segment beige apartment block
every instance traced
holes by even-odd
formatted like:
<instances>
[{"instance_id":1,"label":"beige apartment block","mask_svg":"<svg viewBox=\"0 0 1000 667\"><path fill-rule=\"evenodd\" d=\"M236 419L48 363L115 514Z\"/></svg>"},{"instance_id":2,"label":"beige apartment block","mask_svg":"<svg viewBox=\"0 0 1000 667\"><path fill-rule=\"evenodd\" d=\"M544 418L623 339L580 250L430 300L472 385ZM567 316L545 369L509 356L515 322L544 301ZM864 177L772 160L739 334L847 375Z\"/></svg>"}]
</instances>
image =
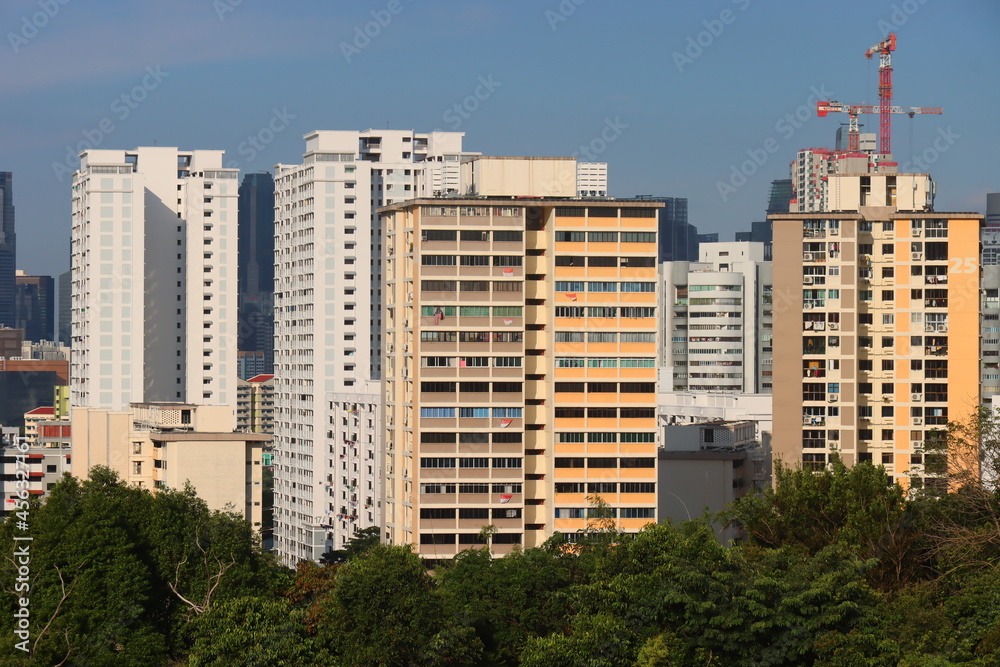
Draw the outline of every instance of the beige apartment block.
<instances>
[{"instance_id":1,"label":"beige apartment block","mask_svg":"<svg viewBox=\"0 0 1000 667\"><path fill-rule=\"evenodd\" d=\"M933 183L926 174L831 175L828 191L834 212L774 214L774 362L774 455L787 465L822 468L836 452L847 464L867 460L883 465L900 484L941 482L923 475L924 441L939 437L949 420L967 418L980 404L980 229L984 221L981 214L932 212Z\"/></svg>"},{"instance_id":2,"label":"beige apartment block","mask_svg":"<svg viewBox=\"0 0 1000 667\"><path fill-rule=\"evenodd\" d=\"M182 489L188 481L212 510L232 509L243 514L258 529L262 523L262 450L270 444L271 435L255 433L235 433L225 428L233 422L232 409L226 406L201 406L173 403L132 403L129 411L115 411L93 408L73 408L72 413L73 442L72 475L85 479L94 466L103 465L115 470L123 480L141 487L153 489L167 488Z\"/></svg>"},{"instance_id":3,"label":"beige apartment block","mask_svg":"<svg viewBox=\"0 0 1000 667\"><path fill-rule=\"evenodd\" d=\"M412 544L424 558L447 558L480 542L480 530L489 524L498 530L491 540L494 555L540 544L558 531L572 539L586 525L591 497L598 496L609 504L621 529L631 533L656 520L658 280L656 262L657 202L524 198L503 196L411 200L381 209L385 241L384 322L385 462L385 535L392 544ZM561 161L550 170L535 169L547 179L562 168Z\"/></svg>"}]
</instances>

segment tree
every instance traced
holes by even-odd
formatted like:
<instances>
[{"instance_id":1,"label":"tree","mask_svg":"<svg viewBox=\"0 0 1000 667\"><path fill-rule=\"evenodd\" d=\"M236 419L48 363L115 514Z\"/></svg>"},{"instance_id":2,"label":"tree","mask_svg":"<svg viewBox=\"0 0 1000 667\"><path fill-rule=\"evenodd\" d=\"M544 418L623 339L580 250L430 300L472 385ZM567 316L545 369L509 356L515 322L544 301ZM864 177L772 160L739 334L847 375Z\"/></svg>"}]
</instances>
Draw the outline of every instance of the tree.
<instances>
[{"instance_id":1,"label":"tree","mask_svg":"<svg viewBox=\"0 0 1000 667\"><path fill-rule=\"evenodd\" d=\"M410 665L435 635L444 628L443 607L436 585L425 569L422 559L406 547L377 545L373 549L338 567L333 588L323 599L323 617L317 628L317 639L345 664L372 665Z\"/></svg>"},{"instance_id":2,"label":"tree","mask_svg":"<svg viewBox=\"0 0 1000 667\"><path fill-rule=\"evenodd\" d=\"M933 433L924 443L924 467L923 492L917 496L925 501L922 506L929 519L928 538L933 565L939 573L946 574L958 569L993 569L1000 560L1000 418L988 408L980 407L965 419L949 422L946 430Z\"/></svg>"},{"instance_id":3,"label":"tree","mask_svg":"<svg viewBox=\"0 0 1000 667\"><path fill-rule=\"evenodd\" d=\"M863 559L878 558L880 563L871 573L872 580L882 587L891 587L920 576L919 560L916 556L917 521L920 516L910 509L901 486L891 483L883 468L864 461L848 469L839 458L834 458L829 468L819 471L786 468L777 463L775 470L775 485L761 493L738 498L725 516L742 524L752 544L772 548L788 545L799 545L813 555L830 545L842 545Z\"/></svg>"},{"instance_id":4,"label":"tree","mask_svg":"<svg viewBox=\"0 0 1000 667\"><path fill-rule=\"evenodd\" d=\"M381 531L378 526L371 526L360 530L351 538L342 550L333 550L325 552L320 559L321 564L333 565L345 563L352 558L370 551L375 545L379 544Z\"/></svg>"}]
</instances>

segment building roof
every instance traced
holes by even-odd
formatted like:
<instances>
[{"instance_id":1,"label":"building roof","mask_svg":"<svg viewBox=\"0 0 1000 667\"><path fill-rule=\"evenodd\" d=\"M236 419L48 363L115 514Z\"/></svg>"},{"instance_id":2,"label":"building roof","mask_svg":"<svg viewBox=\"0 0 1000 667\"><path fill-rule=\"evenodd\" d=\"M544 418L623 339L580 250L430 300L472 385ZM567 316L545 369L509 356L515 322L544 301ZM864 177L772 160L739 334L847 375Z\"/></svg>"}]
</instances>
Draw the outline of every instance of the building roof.
<instances>
[{"instance_id":1,"label":"building roof","mask_svg":"<svg viewBox=\"0 0 1000 667\"><path fill-rule=\"evenodd\" d=\"M260 383L267 382L274 378L274 374L260 374L246 380L249 382L253 382Z\"/></svg>"},{"instance_id":2,"label":"building roof","mask_svg":"<svg viewBox=\"0 0 1000 667\"><path fill-rule=\"evenodd\" d=\"M55 407L39 407L25 413L25 415L55 415Z\"/></svg>"}]
</instances>

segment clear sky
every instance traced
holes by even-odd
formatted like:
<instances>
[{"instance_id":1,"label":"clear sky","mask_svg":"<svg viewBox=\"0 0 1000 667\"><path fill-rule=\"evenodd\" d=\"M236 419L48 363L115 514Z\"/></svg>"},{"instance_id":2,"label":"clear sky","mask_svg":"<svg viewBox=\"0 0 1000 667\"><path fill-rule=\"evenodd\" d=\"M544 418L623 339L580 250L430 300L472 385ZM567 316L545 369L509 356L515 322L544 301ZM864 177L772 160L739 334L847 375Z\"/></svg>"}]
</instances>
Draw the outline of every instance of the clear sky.
<instances>
[{"instance_id":1,"label":"clear sky","mask_svg":"<svg viewBox=\"0 0 1000 667\"><path fill-rule=\"evenodd\" d=\"M877 68L863 53L889 30L897 32L894 103L905 106L942 106L944 116L895 117L894 152L901 164L921 154L938 184L937 210L984 210L986 192L1000 191L1000 74L1000 3L995 0L840 0L709 0L701 2L642 2L602 0L372 0L161 0L2 0L0 7L0 170L15 172L19 267L31 273L56 274L68 269L70 178L78 147L127 149L154 144L191 149L221 149L245 171L270 170L274 163L300 161L304 134L314 129L436 129L466 131L465 149L494 155L579 155L608 162L611 195L649 194L688 197L691 222L725 240L763 216L770 180L788 177L788 165L799 147L831 146L841 117L815 118L816 96L854 103L877 103ZM750 178L733 177L742 164ZM875 131L877 119L870 116L866 130Z\"/></svg>"}]
</instances>

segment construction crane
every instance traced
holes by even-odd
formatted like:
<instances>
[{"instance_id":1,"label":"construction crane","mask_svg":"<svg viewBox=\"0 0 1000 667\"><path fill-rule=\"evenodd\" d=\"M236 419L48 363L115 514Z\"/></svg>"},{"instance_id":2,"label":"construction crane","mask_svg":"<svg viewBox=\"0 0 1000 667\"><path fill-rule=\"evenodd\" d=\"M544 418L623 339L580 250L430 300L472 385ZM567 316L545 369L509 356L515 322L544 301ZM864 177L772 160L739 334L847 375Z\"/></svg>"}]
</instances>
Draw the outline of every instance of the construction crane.
<instances>
[{"instance_id":1,"label":"construction crane","mask_svg":"<svg viewBox=\"0 0 1000 667\"><path fill-rule=\"evenodd\" d=\"M879 117L880 123L879 146L879 152L887 155L891 153L891 120L892 76L891 53L896 47L896 33L889 33L886 39L866 50L866 58L871 59L875 54L879 54Z\"/></svg>"},{"instance_id":2,"label":"construction crane","mask_svg":"<svg viewBox=\"0 0 1000 667\"><path fill-rule=\"evenodd\" d=\"M883 107L879 105L856 105L846 104L835 101L817 101L817 113L818 117L824 117L829 113L847 113L849 118L848 149L854 151L860 150L859 134L859 114L866 114L895 114L906 114L910 117L919 114L934 114L939 115L943 113L942 108L938 107L903 107L895 106ZM880 153L887 152L880 143ZM888 143L884 147L888 149ZM883 122L882 127L886 127Z\"/></svg>"},{"instance_id":3,"label":"construction crane","mask_svg":"<svg viewBox=\"0 0 1000 667\"><path fill-rule=\"evenodd\" d=\"M832 112L849 114L848 150L859 150L859 127L858 116L863 113L868 114L879 113L880 127L878 152L885 155L891 154L891 114L906 114L911 118L917 114L935 114L940 115L943 110L939 107L900 107L891 105L892 93L892 75L891 54L896 48L896 33L889 33L886 39L866 50L866 58L871 59L875 54L879 54L879 105L857 105L845 104L835 101L817 101L817 116L823 117Z\"/></svg>"}]
</instances>

